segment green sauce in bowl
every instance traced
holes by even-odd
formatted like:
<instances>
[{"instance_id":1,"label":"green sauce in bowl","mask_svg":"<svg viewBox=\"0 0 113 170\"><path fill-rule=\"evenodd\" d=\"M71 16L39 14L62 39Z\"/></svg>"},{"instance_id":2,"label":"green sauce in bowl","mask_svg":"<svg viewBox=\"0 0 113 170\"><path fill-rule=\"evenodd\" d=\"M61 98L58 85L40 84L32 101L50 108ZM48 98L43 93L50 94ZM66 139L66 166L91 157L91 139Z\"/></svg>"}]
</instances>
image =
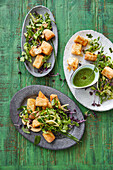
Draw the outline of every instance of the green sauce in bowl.
<instances>
[{"instance_id":1,"label":"green sauce in bowl","mask_svg":"<svg viewBox=\"0 0 113 170\"><path fill-rule=\"evenodd\" d=\"M86 86L90 84L94 81L95 77L95 73L94 72L92 73L93 70L90 68L83 68L81 69L74 75L73 80L73 84L78 87L82 87Z\"/></svg>"}]
</instances>

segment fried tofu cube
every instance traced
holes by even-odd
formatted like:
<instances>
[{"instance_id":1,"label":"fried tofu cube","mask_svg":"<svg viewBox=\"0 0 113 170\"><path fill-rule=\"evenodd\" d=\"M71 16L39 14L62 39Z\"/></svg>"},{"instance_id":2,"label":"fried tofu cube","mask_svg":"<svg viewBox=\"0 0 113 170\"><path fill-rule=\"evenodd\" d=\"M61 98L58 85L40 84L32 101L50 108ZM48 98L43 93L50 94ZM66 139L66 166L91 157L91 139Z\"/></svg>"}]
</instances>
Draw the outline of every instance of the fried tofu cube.
<instances>
[{"instance_id":1,"label":"fried tofu cube","mask_svg":"<svg viewBox=\"0 0 113 170\"><path fill-rule=\"evenodd\" d=\"M43 123L40 122L36 119L34 119L32 123L32 127L34 128L39 126L43 124Z\"/></svg>"},{"instance_id":2,"label":"fried tofu cube","mask_svg":"<svg viewBox=\"0 0 113 170\"><path fill-rule=\"evenodd\" d=\"M42 52L43 53L46 55L50 55L53 49L53 48L50 44L45 41L43 41L41 46Z\"/></svg>"},{"instance_id":3,"label":"fried tofu cube","mask_svg":"<svg viewBox=\"0 0 113 170\"><path fill-rule=\"evenodd\" d=\"M74 41L75 43L79 43L84 46L86 46L88 44L88 40L78 35L75 39Z\"/></svg>"},{"instance_id":4,"label":"fried tofu cube","mask_svg":"<svg viewBox=\"0 0 113 170\"><path fill-rule=\"evenodd\" d=\"M47 97L40 91L39 92L38 97L42 98L47 99L48 103L47 107L52 108L52 106ZM42 107L42 109L46 109L46 107Z\"/></svg>"},{"instance_id":5,"label":"fried tofu cube","mask_svg":"<svg viewBox=\"0 0 113 170\"><path fill-rule=\"evenodd\" d=\"M74 57L75 58L71 57L68 59L67 60L68 65L70 68L71 69L74 71L77 69L79 61L78 58Z\"/></svg>"},{"instance_id":6,"label":"fried tofu cube","mask_svg":"<svg viewBox=\"0 0 113 170\"><path fill-rule=\"evenodd\" d=\"M31 113L31 111L35 111L36 107L36 103L35 105L36 101L36 100L32 98L28 98L30 99L27 99L27 107L28 113Z\"/></svg>"},{"instance_id":7,"label":"fried tofu cube","mask_svg":"<svg viewBox=\"0 0 113 170\"><path fill-rule=\"evenodd\" d=\"M80 55L81 54L82 46L82 45L78 43L74 43L72 46L72 48L71 53L76 55Z\"/></svg>"},{"instance_id":8,"label":"fried tofu cube","mask_svg":"<svg viewBox=\"0 0 113 170\"><path fill-rule=\"evenodd\" d=\"M37 97L36 100L36 106L42 106L47 107L48 103L48 100L43 98Z\"/></svg>"},{"instance_id":9,"label":"fried tofu cube","mask_svg":"<svg viewBox=\"0 0 113 170\"><path fill-rule=\"evenodd\" d=\"M39 92L38 97L46 99L49 101L45 95L40 91Z\"/></svg>"},{"instance_id":10,"label":"fried tofu cube","mask_svg":"<svg viewBox=\"0 0 113 170\"><path fill-rule=\"evenodd\" d=\"M55 35L51 30L47 29L46 28L43 32L46 42L47 41L54 37Z\"/></svg>"},{"instance_id":11,"label":"fried tofu cube","mask_svg":"<svg viewBox=\"0 0 113 170\"><path fill-rule=\"evenodd\" d=\"M50 143L55 140L55 136L54 135L51 131L45 131L47 132L42 134L45 139L48 143Z\"/></svg>"},{"instance_id":12,"label":"fried tofu cube","mask_svg":"<svg viewBox=\"0 0 113 170\"><path fill-rule=\"evenodd\" d=\"M32 57L34 57L38 54L41 54L42 52L41 46L37 48L36 46L33 46L29 52Z\"/></svg>"},{"instance_id":13,"label":"fried tofu cube","mask_svg":"<svg viewBox=\"0 0 113 170\"><path fill-rule=\"evenodd\" d=\"M43 65L43 61L44 57L43 55L37 55L33 63L33 66L37 68L38 69Z\"/></svg>"},{"instance_id":14,"label":"fried tofu cube","mask_svg":"<svg viewBox=\"0 0 113 170\"><path fill-rule=\"evenodd\" d=\"M109 67L105 67L102 71L101 73L106 77L109 79L112 79L113 77L113 69Z\"/></svg>"},{"instance_id":15,"label":"fried tofu cube","mask_svg":"<svg viewBox=\"0 0 113 170\"><path fill-rule=\"evenodd\" d=\"M87 51L85 55L85 60L94 61L96 61L97 57L97 55L93 53Z\"/></svg>"}]
</instances>

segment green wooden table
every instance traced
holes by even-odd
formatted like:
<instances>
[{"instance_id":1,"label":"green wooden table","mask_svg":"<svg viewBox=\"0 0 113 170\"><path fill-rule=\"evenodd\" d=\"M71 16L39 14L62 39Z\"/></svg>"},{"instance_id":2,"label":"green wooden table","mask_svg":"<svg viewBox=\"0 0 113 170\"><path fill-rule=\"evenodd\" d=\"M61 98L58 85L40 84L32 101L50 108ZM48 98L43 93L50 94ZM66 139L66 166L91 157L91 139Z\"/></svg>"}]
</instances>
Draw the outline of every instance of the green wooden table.
<instances>
[{"instance_id":1,"label":"green wooden table","mask_svg":"<svg viewBox=\"0 0 113 170\"><path fill-rule=\"evenodd\" d=\"M16 58L21 55L21 30L24 19L28 11L33 7L37 5L43 5L48 7L53 13L55 17L58 29L59 41L57 61L54 68L52 72L56 73L59 72L64 79L63 64L63 54L65 46L70 37L76 32L83 29L92 29L102 33L107 37L113 42L113 0L43 0L0 0L0 12L1 16L0 23L0 36L1 34L0 53L1 58L0 85L1 98L0 105L1 108L0 113L0 159L1 165L0 169L14 170L16 169L35 170L33 169L64 170L75 170L94 169L101 170L106 169L110 170L113 169L113 110L105 112L97 113L98 118L90 117L87 119L85 132L81 143L70 148L65 150L57 151L53 151L41 148L35 146L18 133L11 121L10 117L9 108L10 101L13 96L17 91L26 86L38 84L45 85L55 88L59 90L68 96L75 101L80 108L83 114L87 109L77 102L71 93L66 83L66 81L61 89L62 82L60 81L58 76L54 78L52 77L35 78L27 71L23 63L19 63ZM21 69L22 75L18 74L18 69ZM55 82L51 81L55 78Z\"/></svg>"}]
</instances>

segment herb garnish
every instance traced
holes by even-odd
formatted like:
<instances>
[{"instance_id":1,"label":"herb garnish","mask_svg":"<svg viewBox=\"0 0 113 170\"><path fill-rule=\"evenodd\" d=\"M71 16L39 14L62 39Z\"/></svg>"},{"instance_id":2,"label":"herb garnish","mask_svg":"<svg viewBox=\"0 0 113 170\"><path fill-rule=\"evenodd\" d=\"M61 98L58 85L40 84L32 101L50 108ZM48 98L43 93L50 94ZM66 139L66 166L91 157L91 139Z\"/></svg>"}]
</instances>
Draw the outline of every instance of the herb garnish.
<instances>
[{"instance_id":1,"label":"herb garnish","mask_svg":"<svg viewBox=\"0 0 113 170\"><path fill-rule=\"evenodd\" d=\"M23 126L22 129L24 133L30 134L30 132L28 128Z\"/></svg>"},{"instance_id":2,"label":"herb garnish","mask_svg":"<svg viewBox=\"0 0 113 170\"><path fill-rule=\"evenodd\" d=\"M87 34L85 35L89 37L87 38L92 38L93 36L91 34Z\"/></svg>"},{"instance_id":3,"label":"herb garnish","mask_svg":"<svg viewBox=\"0 0 113 170\"><path fill-rule=\"evenodd\" d=\"M100 37L99 37L96 39L92 40L89 42L90 48L89 48L85 50L84 49L84 53L87 51L92 52L92 53L100 49L101 47L101 46L98 41L99 41Z\"/></svg>"},{"instance_id":4,"label":"herb garnish","mask_svg":"<svg viewBox=\"0 0 113 170\"><path fill-rule=\"evenodd\" d=\"M109 51L112 53L113 52L112 48L109 48Z\"/></svg>"}]
</instances>

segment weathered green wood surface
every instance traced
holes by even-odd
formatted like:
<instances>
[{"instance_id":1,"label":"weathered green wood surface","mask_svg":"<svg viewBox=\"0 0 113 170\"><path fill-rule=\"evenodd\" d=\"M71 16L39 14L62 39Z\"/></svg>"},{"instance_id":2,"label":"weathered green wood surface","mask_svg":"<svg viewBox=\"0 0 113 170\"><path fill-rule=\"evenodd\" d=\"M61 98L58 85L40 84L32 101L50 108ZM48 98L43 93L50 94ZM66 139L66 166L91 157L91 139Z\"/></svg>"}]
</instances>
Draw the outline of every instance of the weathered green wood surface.
<instances>
[{"instance_id":1,"label":"weathered green wood surface","mask_svg":"<svg viewBox=\"0 0 113 170\"><path fill-rule=\"evenodd\" d=\"M95 169L99 170L106 169L110 170L113 169L113 110L105 112L98 113L98 119L92 118L88 118L86 124L86 129L81 143L68 149L59 151L53 151L41 148L35 146L18 133L12 123L10 118L9 107L10 101L12 97L17 91L26 86L36 84L48 85L57 89L64 93L73 99L79 106L83 113L87 110L75 100L65 82L64 86L61 89L61 82L59 81L59 77L51 78L53 77L36 78L29 74L25 67L23 63L19 63L19 67L22 73L20 76L18 73L18 66L17 57L21 55L20 42L21 44L21 30L24 18L28 11L33 7L40 4L47 6L53 13L55 17L59 33L59 48L58 52L57 61L53 70L54 73L60 72L60 73L64 79L63 66L62 62L63 60L63 54L65 46L70 37L76 32L83 29L91 29L96 30L102 33L106 36L113 42L113 0L16 0L0 0L0 33L1 37L0 50L1 62L0 69L1 67L0 76L0 93L1 91L0 100L1 98L0 105L1 108L0 113L0 155L1 169L13 170L14 169L27 169L31 170L38 169L51 170L55 169L64 170L74 170ZM55 79L55 82L52 82L52 79Z\"/></svg>"}]
</instances>

